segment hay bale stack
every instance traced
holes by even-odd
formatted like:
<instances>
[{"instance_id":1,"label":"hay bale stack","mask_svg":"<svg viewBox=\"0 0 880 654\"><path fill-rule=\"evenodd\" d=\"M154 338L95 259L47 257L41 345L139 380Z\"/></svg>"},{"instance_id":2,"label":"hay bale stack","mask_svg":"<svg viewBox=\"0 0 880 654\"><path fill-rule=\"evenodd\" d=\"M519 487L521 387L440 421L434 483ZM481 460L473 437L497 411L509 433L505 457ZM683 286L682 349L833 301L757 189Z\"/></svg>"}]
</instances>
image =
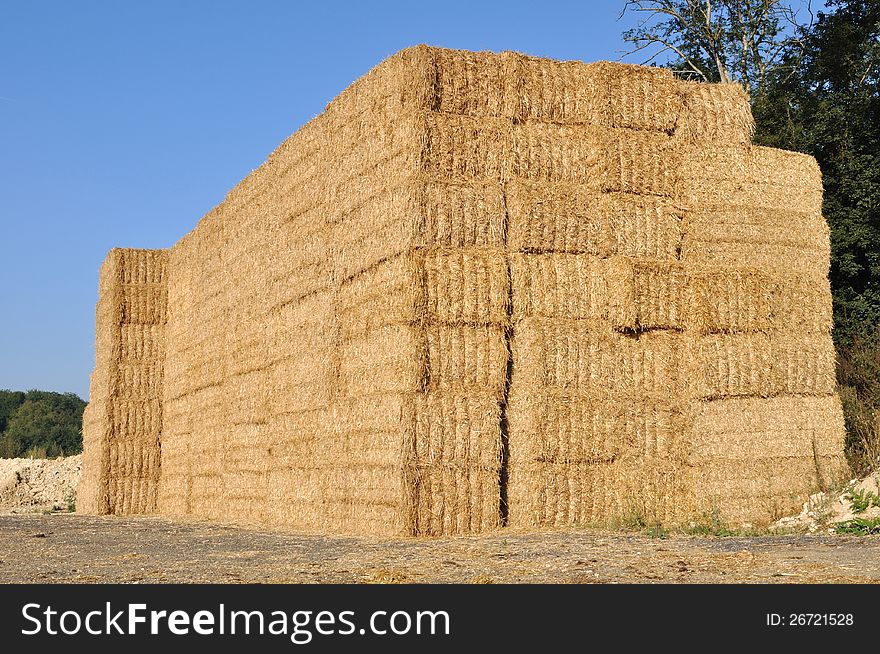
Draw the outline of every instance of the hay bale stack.
<instances>
[{"instance_id":1,"label":"hay bale stack","mask_svg":"<svg viewBox=\"0 0 880 654\"><path fill-rule=\"evenodd\" d=\"M99 297L96 314L96 366L90 383L90 401L84 416L84 448L83 477L78 494L78 507L81 512L100 514L134 514L155 512L160 471L160 445L162 418L161 396L164 383L165 326L167 313L167 258L165 250L114 249L108 255L100 270Z\"/></svg>"},{"instance_id":2,"label":"hay bale stack","mask_svg":"<svg viewBox=\"0 0 880 654\"><path fill-rule=\"evenodd\" d=\"M470 53L419 46L396 54L356 82L285 142L167 254L168 304L162 408L162 468L158 504L160 512L323 532L432 535L478 532L508 523L531 526L600 521L633 511L668 522L719 508L728 519L767 519L779 506L777 485L759 483L788 456L805 470L808 440L817 444L824 481L842 462L829 337L828 242L815 166L808 158L749 145L752 125L747 99L737 87L680 83L666 70L607 63L556 62L513 54ZM726 467L724 442L736 451L753 434L756 468L738 462L729 501L700 487L701 471ZM115 478L93 437L95 489ZM97 400L86 414L90 433L99 434L103 408ZM817 476L792 488L792 498L819 481ZM774 433L772 423L785 414L785 429ZM789 435L809 424L810 439ZM754 499L761 511L740 509Z\"/></svg>"},{"instance_id":3,"label":"hay bale stack","mask_svg":"<svg viewBox=\"0 0 880 654\"><path fill-rule=\"evenodd\" d=\"M509 403L510 439L510 523L521 525L562 525L636 516L647 521L678 522L711 513L724 521L768 523L843 472L842 435L836 399L828 281L828 231L821 214L821 184L815 162L808 157L749 145L753 125L746 95L736 86L676 82L667 71L633 71L623 67L605 66L612 82L604 114L547 109L548 102L532 99L520 131L535 134L540 156L518 151L508 193L513 309L513 375ZM530 87L532 97L561 98L567 109L571 99L553 78L588 78L590 65L531 62L543 72ZM730 466L733 451L752 452ZM629 108L625 117L613 108ZM794 437L800 427L809 435Z\"/></svg>"}]
</instances>

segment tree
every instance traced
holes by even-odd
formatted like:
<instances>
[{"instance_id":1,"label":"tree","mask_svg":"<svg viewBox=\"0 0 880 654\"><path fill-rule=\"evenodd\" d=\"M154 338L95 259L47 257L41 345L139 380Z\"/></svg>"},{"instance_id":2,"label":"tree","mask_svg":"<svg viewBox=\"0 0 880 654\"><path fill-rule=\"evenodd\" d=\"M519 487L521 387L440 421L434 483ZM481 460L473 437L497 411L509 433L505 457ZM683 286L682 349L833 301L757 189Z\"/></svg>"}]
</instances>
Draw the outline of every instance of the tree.
<instances>
[{"instance_id":1,"label":"tree","mask_svg":"<svg viewBox=\"0 0 880 654\"><path fill-rule=\"evenodd\" d=\"M763 93L769 78L783 70L791 72L796 64L790 55L802 49L803 29L800 13L809 14L809 3L803 9L781 0L628 0L622 13L631 12L639 15L638 26L623 33L624 40L634 45L627 56L645 52L643 63L651 63L663 58L671 58L672 67L701 81L740 82L755 95Z\"/></svg>"},{"instance_id":2,"label":"tree","mask_svg":"<svg viewBox=\"0 0 880 654\"><path fill-rule=\"evenodd\" d=\"M79 397L71 393L61 394L42 391L29 391L19 395L23 400L10 415L0 438L0 456L7 457L23 456L31 452L38 452L46 456L70 455L82 451L82 417L85 404Z\"/></svg>"},{"instance_id":3,"label":"tree","mask_svg":"<svg viewBox=\"0 0 880 654\"><path fill-rule=\"evenodd\" d=\"M25 396L24 392L16 391L0 390L0 434L4 431L9 418L20 405L24 402Z\"/></svg>"}]
</instances>

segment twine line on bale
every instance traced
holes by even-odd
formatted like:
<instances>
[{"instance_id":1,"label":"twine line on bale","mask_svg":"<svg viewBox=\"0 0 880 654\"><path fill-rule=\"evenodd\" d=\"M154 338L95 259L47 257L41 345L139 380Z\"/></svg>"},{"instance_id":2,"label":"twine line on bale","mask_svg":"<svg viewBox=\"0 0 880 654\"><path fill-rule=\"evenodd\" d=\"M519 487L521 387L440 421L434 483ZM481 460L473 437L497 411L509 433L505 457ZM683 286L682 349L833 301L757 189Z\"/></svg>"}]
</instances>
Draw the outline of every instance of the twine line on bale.
<instances>
[{"instance_id":1,"label":"twine line on bale","mask_svg":"<svg viewBox=\"0 0 880 654\"><path fill-rule=\"evenodd\" d=\"M113 250L102 268L97 316L96 364L84 426L83 509L96 513L156 512L327 533L435 535L479 532L504 526L539 527L611 520L635 511L646 519L680 523L710 512L726 522L768 523L844 473L843 430L833 374L827 228L821 214L821 178L812 157L750 145L753 123L747 97L738 86L679 82L668 70L609 63L557 62L510 53L471 53L418 46L394 55L356 82L286 141L168 251Z\"/></svg>"}]
</instances>

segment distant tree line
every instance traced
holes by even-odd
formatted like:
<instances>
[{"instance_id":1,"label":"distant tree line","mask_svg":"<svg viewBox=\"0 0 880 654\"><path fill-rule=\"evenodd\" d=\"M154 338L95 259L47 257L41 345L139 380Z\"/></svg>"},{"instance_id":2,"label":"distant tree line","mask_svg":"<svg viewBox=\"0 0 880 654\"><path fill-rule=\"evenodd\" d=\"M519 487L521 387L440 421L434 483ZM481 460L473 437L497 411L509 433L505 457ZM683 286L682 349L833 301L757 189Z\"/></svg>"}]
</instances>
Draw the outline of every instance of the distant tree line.
<instances>
[{"instance_id":1,"label":"distant tree line","mask_svg":"<svg viewBox=\"0 0 880 654\"><path fill-rule=\"evenodd\" d=\"M680 75L705 81L737 81L749 90L756 124L755 143L811 154L817 159L824 179L824 211L831 233L831 280L834 316L834 338L838 354L838 376L847 424L849 461L857 472L880 465L880 0L830 0L817 10L806 0L635 0L623 3L623 11L637 18L637 25L623 34L632 47L629 54L641 57L637 64L664 61Z\"/></svg>"},{"instance_id":2,"label":"distant tree line","mask_svg":"<svg viewBox=\"0 0 880 654\"><path fill-rule=\"evenodd\" d=\"M73 393L61 393L33 390L27 392L0 390L0 458L31 457L40 458L73 455L82 451L82 417L86 402Z\"/></svg>"}]
</instances>

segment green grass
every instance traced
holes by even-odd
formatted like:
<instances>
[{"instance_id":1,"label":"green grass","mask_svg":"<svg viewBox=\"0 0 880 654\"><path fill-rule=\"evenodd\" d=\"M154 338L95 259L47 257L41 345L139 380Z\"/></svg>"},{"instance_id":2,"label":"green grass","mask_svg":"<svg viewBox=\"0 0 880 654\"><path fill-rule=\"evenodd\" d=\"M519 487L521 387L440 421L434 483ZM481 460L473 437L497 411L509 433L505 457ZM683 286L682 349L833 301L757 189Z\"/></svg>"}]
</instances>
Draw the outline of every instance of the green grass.
<instances>
[{"instance_id":1,"label":"green grass","mask_svg":"<svg viewBox=\"0 0 880 654\"><path fill-rule=\"evenodd\" d=\"M835 533L842 535L855 535L859 536L876 535L880 535L880 517L871 519L856 518L840 523L835 526Z\"/></svg>"},{"instance_id":2,"label":"green grass","mask_svg":"<svg viewBox=\"0 0 880 654\"><path fill-rule=\"evenodd\" d=\"M872 507L880 507L880 496L870 491L860 489L854 490L847 494L847 498L850 502L853 512L857 514L863 513L868 509Z\"/></svg>"}]
</instances>

